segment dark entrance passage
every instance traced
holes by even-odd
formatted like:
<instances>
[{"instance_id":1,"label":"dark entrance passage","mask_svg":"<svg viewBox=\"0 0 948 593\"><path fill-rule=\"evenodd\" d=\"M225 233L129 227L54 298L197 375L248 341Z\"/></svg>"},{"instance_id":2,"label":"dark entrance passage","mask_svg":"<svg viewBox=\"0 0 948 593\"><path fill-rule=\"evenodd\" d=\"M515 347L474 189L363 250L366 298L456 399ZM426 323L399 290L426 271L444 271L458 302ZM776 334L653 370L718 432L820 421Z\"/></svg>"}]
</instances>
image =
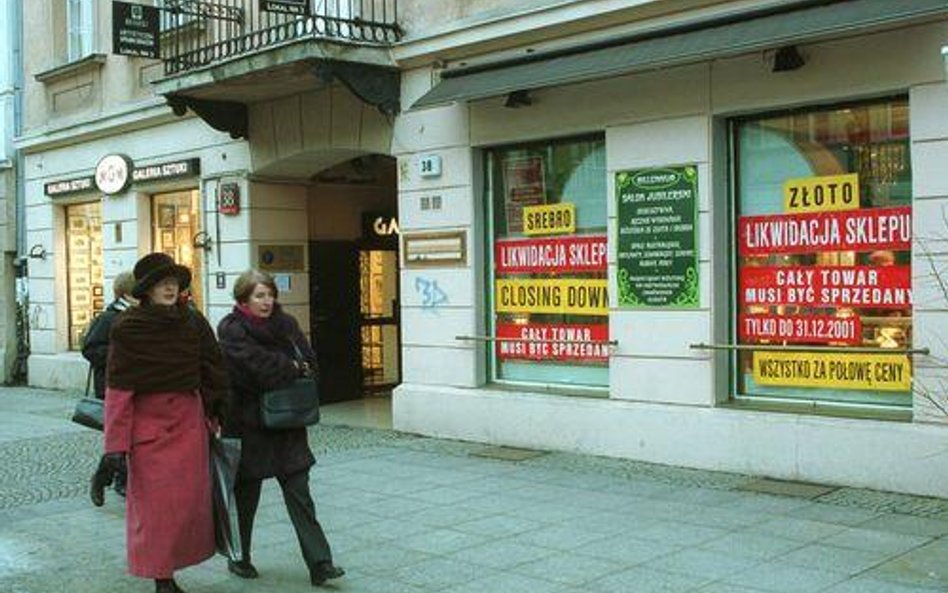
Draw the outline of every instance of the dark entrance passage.
<instances>
[{"instance_id":1,"label":"dark entrance passage","mask_svg":"<svg viewBox=\"0 0 948 593\"><path fill-rule=\"evenodd\" d=\"M311 283L310 314L312 335L320 369L320 389L322 402L328 403L358 399L364 395L385 394L401 381L398 282L398 258L397 243L393 241L361 240L357 241L315 241L310 244Z\"/></svg>"},{"instance_id":2,"label":"dark entrance passage","mask_svg":"<svg viewBox=\"0 0 948 593\"><path fill-rule=\"evenodd\" d=\"M316 241L310 243L309 253L310 269L310 309L311 331L320 371L320 395L322 404L361 398L363 379L361 357L360 316L360 262L358 244L353 241Z\"/></svg>"}]
</instances>

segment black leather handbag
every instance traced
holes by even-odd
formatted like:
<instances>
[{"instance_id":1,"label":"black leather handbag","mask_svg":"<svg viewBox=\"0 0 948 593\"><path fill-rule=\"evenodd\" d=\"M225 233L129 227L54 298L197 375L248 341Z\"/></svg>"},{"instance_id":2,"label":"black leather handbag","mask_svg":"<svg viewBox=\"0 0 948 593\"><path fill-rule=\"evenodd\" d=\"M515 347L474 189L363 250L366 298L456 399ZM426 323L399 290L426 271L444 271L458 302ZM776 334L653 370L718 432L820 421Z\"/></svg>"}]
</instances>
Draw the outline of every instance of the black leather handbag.
<instances>
[{"instance_id":1,"label":"black leather handbag","mask_svg":"<svg viewBox=\"0 0 948 593\"><path fill-rule=\"evenodd\" d=\"M98 399L88 397L92 372L90 367L89 375L87 377L86 396L78 401L73 412L72 421L86 427L101 431L103 430L104 422L104 402Z\"/></svg>"},{"instance_id":2,"label":"black leather handbag","mask_svg":"<svg viewBox=\"0 0 948 593\"><path fill-rule=\"evenodd\" d=\"M317 424L320 419L318 385L315 377L307 376L298 378L291 384L282 388L264 392L261 397L261 422L264 427L271 429L295 429ZM299 361L304 364L305 359L294 342L293 346Z\"/></svg>"}]
</instances>

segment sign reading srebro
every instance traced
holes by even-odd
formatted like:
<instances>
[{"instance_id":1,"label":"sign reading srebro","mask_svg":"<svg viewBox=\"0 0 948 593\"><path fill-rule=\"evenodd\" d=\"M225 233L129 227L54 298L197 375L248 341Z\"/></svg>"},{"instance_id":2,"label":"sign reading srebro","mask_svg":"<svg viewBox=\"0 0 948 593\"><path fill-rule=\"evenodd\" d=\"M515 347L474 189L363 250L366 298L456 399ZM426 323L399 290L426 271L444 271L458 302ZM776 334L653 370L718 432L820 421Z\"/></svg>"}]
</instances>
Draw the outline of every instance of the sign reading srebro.
<instances>
[{"instance_id":1,"label":"sign reading srebro","mask_svg":"<svg viewBox=\"0 0 948 593\"><path fill-rule=\"evenodd\" d=\"M617 236L618 306L665 307L697 307L699 303L698 263L696 238L698 179L696 165L617 172L616 177L616 193L618 204Z\"/></svg>"}]
</instances>

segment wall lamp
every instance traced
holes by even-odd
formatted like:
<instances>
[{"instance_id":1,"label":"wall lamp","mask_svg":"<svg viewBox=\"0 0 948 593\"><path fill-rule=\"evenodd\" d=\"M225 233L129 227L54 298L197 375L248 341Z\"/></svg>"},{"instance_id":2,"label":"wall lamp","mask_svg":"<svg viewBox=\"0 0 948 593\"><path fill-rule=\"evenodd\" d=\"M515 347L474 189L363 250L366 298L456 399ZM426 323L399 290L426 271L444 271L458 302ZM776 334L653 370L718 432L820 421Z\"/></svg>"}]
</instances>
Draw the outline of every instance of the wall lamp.
<instances>
[{"instance_id":1,"label":"wall lamp","mask_svg":"<svg viewBox=\"0 0 948 593\"><path fill-rule=\"evenodd\" d=\"M35 244L30 248L28 253L28 257L32 259L36 259L45 260L47 256L47 252L45 248L42 244Z\"/></svg>"},{"instance_id":2,"label":"wall lamp","mask_svg":"<svg viewBox=\"0 0 948 593\"><path fill-rule=\"evenodd\" d=\"M504 105L505 108L518 108L532 105L533 101L529 94L529 91L525 90L517 90L519 91L514 91L508 94L505 100Z\"/></svg>"},{"instance_id":3,"label":"wall lamp","mask_svg":"<svg viewBox=\"0 0 948 593\"><path fill-rule=\"evenodd\" d=\"M193 247L201 249L205 251L212 251L212 239L207 231L202 231L192 236L192 241Z\"/></svg>"},{"instance_id":4,"label":"wall lamp","mask_svg":"<svg viewBox=\"0 0 948 593\"><path fill-rule=\"evenodd\" d=\"M774 55L774 59L772 68L772 72L784 72L797 70L806 64L806 59L801 55L796 46L791 45L783 47L777 49Z\"/></svg>"}]
</instances>

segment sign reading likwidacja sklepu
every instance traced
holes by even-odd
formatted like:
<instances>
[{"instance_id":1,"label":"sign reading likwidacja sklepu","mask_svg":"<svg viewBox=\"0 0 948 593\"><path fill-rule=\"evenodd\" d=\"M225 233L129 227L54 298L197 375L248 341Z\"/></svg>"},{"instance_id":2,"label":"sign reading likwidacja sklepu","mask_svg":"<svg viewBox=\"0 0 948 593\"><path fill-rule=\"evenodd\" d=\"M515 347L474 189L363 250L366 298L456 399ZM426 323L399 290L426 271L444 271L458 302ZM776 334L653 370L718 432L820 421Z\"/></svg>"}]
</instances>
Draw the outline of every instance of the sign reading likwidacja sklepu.
<instances>
[{"instance_id":1,"label":"sign reading likwidacja sklepu","mask_svg":"<svg viewBox=\"0 0 948 593\"><path fill-rule=\"evenodd\" d=\"M699 281L697 247L697 212L698 178L696 165L684 165L660 168L616 172L617 222L617 265L618 305L630 307L675 307L690 308L699 306Z\"/></svg>"}]
</instances>

